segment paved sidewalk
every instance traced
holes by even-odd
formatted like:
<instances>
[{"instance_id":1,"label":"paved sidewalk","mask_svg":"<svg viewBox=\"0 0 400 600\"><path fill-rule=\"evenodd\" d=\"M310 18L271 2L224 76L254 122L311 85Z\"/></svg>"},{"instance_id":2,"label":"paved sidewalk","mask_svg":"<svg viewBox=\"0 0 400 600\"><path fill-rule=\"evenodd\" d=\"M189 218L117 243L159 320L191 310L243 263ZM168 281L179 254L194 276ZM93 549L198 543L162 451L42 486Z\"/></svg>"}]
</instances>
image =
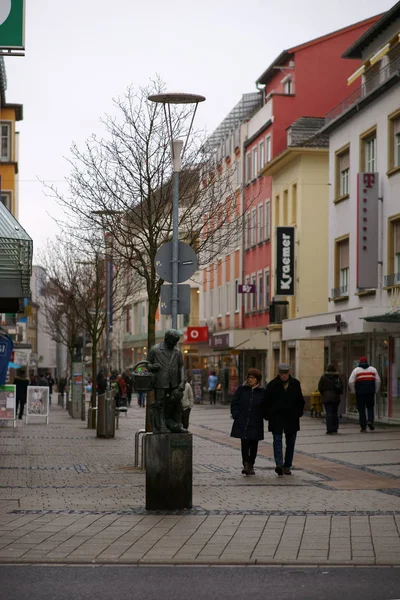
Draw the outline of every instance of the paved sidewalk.
<instances>
[{"instance_id":1,"label":"paved sidewalk","mask_svg":"<svg viewBox=\"0 0 400 600\"><path fill-rule=\"evenodd\" d=\"M148 512L144 509L145 475L133 466L134 433L144 423L144 410L134 406L122 419L115 439L102 440L81 421L70 419L66 412L57 407L52 408L49 425L18 422L18 428L0 428L0 562L48 563L211 564L297 564L400 565L400 427L377 427L374 432L362 436L356 423L342 423L338 436L327 436L321 420L304 417L296 448L293 476L277 477L274 471L271 434L260 445L255 476L246 478L241 473L240 441L229 437L231 422L228 407L203 405L193 408L190 429L194 435L194 470L193 509L172 514Z\"/></svg>"}]
</instances>

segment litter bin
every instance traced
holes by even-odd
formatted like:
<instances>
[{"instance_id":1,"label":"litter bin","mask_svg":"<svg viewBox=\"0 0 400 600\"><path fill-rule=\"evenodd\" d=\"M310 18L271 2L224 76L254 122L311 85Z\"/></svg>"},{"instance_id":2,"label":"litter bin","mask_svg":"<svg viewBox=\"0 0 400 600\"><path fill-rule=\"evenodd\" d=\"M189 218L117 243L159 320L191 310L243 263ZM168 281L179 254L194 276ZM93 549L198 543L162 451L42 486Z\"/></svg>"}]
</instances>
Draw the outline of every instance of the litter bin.
<instances>
[{"instance_id":1,"label":"litter bin","mask_svg":"<svg viewBox=\"0 0 400 600\"><path fill-rule=\"evenodd\" d=\"M115 437L115 389L105 394L99 395L97 399L98 406L97 407L97 437L103 437L107 438L111 437Z\"/></svg>"}]
</instances>

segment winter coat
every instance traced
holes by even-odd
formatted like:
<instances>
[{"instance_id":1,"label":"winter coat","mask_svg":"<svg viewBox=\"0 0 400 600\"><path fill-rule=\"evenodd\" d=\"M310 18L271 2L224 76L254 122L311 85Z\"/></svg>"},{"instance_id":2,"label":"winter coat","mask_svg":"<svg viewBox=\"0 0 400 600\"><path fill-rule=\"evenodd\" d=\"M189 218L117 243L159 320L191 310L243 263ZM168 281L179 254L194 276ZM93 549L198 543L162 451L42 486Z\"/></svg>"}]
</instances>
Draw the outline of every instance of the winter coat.
<instances>
[{"instance_id":1,"label":"winter coat","mask_svg":"<svg viewBox=\"0 0 400 600\"><path fill-rule=\"evenodd\" d=\"M182 410L185 410L189 408L192 408L193 404L194 398L193 390L191 386L187 381L186 383L181 402L181 406Z\"/></svg>"},{"instance_id":2,"label":"winter coat","mask_svg":"<svg viewBox=\"0 0 400 600\"><path fill-rule=\"evenodd\" d=\"M27 395L27 388L30 384L30 382L29 378L24 377L20 376L16 376L14 380L14 384L16 387L16 400L17 402L26 403Z\"/></svg>"},{"instance_id":3,"label":"winter coat","mask_svg":"<svg viewBox=\"0 0 400 600\"><path fill-rule=\"evenodd\" d=\"M232 399L231 406L231 414L234 420L231 432L231 437L252 440L264 440L264 425L263 421L265 413L265 389L259 386L252 388L246 384L238 387Z\"/></svg>"},{"instance_id":4,"label":"winter coat","mask_svg":"<svg viewBox=\"0 0 400 600\"><path fill-rule=\"evenodd\" d=\"M218 383L218 377L215 375L210 375L208 379L208 391L214 391L217 389Z\"/></svg>"},{"instance_id":5,"label":"winter coat","mask_svg":"<svg viewBox=\"0 0 400 600\"><path fill-rule=\"evenodd\" d=\"M318 385L318 389L322 397L323 404L340 404L340 397L343 392L343 385L341 381L337 372L329 371L324 373L321 377Z\"/></svg>"},{"instance_id":6,"label":"winter coat","mask_svg":"<svg viewBox=\"0 0 400 600\"><path fill-rule=\"evenodd\" d=\"M348 382L350 390L358 396L374 396L380 389L381 381L376 369L367 363L359 363L358 367L353 370L351 374Z\"/></svg>"},{"instance_id":7,"label":"winter coat","mask_svg":"<svg viewBox=\"0 0 400 600\"><path fill-rule=\"evenodd\" d=\"M300 418L303 414L305 402L303 396L300 383L297 379L289 376L287 389L285 390L282 380L278 376L268 383L266 391L266 417L268 420L268 430L274 433L281 434L284 432L290 434L300 430Z\"/></svg>"}]
</instances>

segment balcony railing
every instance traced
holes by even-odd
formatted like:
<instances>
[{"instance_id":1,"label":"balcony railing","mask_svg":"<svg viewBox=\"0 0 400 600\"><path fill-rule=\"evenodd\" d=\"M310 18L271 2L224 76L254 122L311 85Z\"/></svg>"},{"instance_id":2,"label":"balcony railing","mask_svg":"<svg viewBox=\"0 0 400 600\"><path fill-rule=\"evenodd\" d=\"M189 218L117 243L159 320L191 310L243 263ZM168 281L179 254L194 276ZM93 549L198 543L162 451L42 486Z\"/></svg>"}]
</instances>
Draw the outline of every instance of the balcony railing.
<instances>
[{"instance_id":1,"label":"balcony railing","mask_svg":"<svg viewBox=\"0 0 400 600\"><path fill-rule=\"evenodd\" d=\"M342 286L335 288L334 287L331 291L331 298L333 299L341 297L345 297L348 296L348 286L346 285L347 286Z\"/></svg>"},{"instance_id":2,"label":"balcony railing","mask_svg":"<svg viewBox=\"0 0 400 600\"><path fill-rule=\"evenodd\" d=\"M382 68L373 76L369 78L355 90L338 105L329 112L325 117L325 124L327 125L345 112L378 88L391 77L398 73L400 69L400 56L399 56Z\"/></svg>"},{"instance_id":3,"label":"balcony railing","mask_svg":"<svg viewBox=\"0 0 400 600\"><path fill-rule=\"evenodd\" d=\"M384 277L384 286L387 287L395 285L400 284L400 273L396 273L392 274L389 274Z\"/></svg>"}]
</instances>

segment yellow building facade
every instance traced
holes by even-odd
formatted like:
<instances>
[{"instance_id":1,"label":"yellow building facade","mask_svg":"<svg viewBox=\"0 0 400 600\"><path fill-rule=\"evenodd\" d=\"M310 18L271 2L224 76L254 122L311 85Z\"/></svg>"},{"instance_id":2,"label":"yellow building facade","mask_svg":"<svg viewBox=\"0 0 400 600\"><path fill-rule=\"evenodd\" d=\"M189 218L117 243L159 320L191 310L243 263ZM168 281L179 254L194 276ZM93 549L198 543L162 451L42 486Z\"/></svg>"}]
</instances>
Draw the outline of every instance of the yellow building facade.
<instances>
[{"instance_id":1,"label":"yellow building facade","mask_svg":"<svg viewBox=\"0 0 400 600\"><path fill-rule=\"evenodd\" d=\"M293 296L275 296L275 301L288 301L286 318L291 320L324 312L328 309L328 228L329 172L328 148L290 147L268 164L262 174L272 176L272 204L271 219L273 236L271 282L272 290L276 290L276 226L295 226L295 283ZM324 370L324 339L302 340L284 339L281 323L269 325L268 370L271 378L275 376L279 362L286 362L290 364L292 374L300 380L304 395L309 396L316 388L319 378Z\"/></svg>"},{"instance_id":2,"label":"yellow building facade","mask_svg":"<svg viewBox=\"0 0 400 600\"><path fill-rule=\"evenodd\" d=\"M16 122L22 120L22 105L5 103L4 92L2 92L2 100L0 112L1 133L0 156L1 197L1 201L13 215L17 220L19 215L18 182L18 139L19 135L16 129Z\"/></svg>"}]
</instances>

